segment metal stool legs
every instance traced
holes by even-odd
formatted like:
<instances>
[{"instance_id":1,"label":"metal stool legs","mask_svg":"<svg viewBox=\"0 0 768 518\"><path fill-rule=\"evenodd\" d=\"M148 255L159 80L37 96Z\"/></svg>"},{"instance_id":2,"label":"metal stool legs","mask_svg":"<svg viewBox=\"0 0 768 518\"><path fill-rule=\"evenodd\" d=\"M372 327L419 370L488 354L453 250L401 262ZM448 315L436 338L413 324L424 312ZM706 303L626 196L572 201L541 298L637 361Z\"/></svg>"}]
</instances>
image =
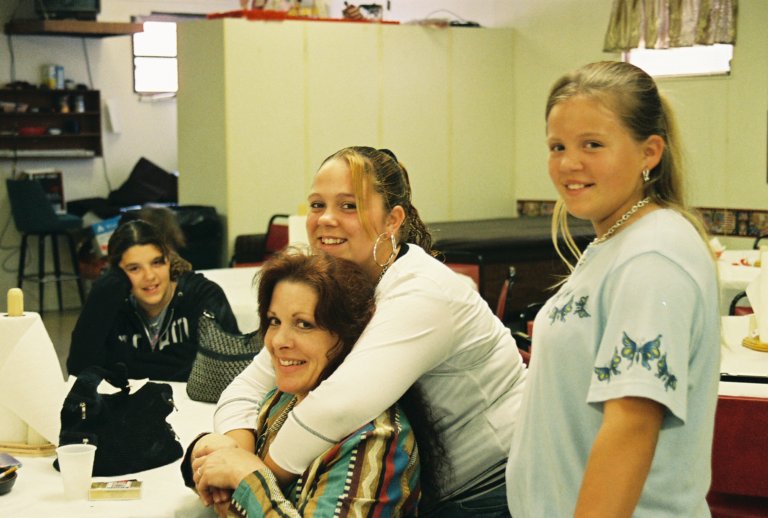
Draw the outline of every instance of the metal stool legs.
<instances>
[{"instance_id":1,"label":"metal stool legs","mask_svg":"<svg viewBox=\"0 0 768 518\"><path fill-rule=\"evenodd\" d=\"M84 289L79 270L74 240L68 232L58 233L22 234L17 282L18 287L22 288L23 280L33 280L38 283L39 301L39 314L44 312L44 292L45 283L51 281L56 283L57 296L59 311L63 310L63 297L61 283L67 280L76 280L81 305L85 302ZM25 275L24 271L26 259L28 238L31 234L38 238L38 271L36 275ZM58 237L63 234L67 241L73 268L72 274L62 274L59 252ZM45 241L47 237L51 237L54 269L52 279L46 279L45 260Z\"/></svg>"},{"instance_id":2,"label":"metal stool legs","mask_svg":"<svg viewBox=\"0 0 768 518\"><path fill-rule=\"evenodd\" d=\"M70 253L71 261L76 276L77 276L76 280L81 306L84 304L85 298L84 286L79 269L79 263L76 251L76 245L73 236L67 232L66 237Z\"/></svg>"}]
</instances>

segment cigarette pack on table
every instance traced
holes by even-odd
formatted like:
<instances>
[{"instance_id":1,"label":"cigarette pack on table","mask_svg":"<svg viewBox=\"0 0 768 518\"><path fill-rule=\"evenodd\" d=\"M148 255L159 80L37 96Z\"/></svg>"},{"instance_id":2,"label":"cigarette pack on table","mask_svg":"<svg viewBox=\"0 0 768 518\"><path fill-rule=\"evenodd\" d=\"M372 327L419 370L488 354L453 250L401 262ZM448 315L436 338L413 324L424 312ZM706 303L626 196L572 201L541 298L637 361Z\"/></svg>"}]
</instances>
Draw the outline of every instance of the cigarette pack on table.
<instances>
[{"instance_id":1,"label":"cigarette pack on table","mask_svg":"<svg viewBox=\"0 0 768 518\"><path fill-rule=\"evenodd\" d=\"M135 479L101 482L92 482L88 497L90 500L124 500L139 499L141 496L141 491L142 481Z\"/></svg>"}]
</instances>

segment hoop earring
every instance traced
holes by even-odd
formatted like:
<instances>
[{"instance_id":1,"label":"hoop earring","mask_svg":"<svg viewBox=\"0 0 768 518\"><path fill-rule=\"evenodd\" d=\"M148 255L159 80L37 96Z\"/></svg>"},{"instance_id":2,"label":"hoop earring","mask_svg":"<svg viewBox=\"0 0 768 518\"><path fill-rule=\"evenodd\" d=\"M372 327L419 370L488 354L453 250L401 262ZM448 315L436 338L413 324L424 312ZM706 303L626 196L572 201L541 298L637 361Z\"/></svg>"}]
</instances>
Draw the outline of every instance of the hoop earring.
<instances>
[{"instance_id":1,"label":"hoop earring","mask_svg":"<svg viewBox=\"0 0 768 518\"><path fill-rule=\"evenodd\" d=\"M644 183L646 183L650 181L650 172L648 168L644 168L642 171L642 175Z\"/></svg>"},{"instance_id":2,"label":"hoop earring","mask_svg":"<svg viewBox=\"0 0 768 518\"><path fill-rule=\"evenodd\" d=\"M377 237L373 247L373 257L374 261L379 267L383 268L382 275L392 263L396 257L397 243L393 234L389 234L390 243L392 249L390 254L384 263L384 264L379 263L377 257L377 251L381 238L389 233L383 232L377 236Z\"/></svg>"}]
</instances>

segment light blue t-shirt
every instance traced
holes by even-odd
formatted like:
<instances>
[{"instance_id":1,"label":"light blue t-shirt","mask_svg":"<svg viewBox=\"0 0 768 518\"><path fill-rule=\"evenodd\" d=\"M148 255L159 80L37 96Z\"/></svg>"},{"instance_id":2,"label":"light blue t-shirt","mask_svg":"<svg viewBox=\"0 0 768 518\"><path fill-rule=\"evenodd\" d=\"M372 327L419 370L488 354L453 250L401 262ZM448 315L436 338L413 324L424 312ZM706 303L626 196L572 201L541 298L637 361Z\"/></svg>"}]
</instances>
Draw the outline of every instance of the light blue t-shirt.
<instances>
[{"instance_id":1,"label":"light blue t-shirt","mask_svg":"<svg viewBox=\"0 0 768 518\"><path fill-rule=\"evenodd\" d=\"M591 448L603 419L603 402L630 396L652 399L666 408L653 462L633 517L705 517L710 515L705 498L710 484L712 440L720 364L720 323L715 263L693 226L675 210L661 209L649 213L603 243L589 247L583 261L536 317L529 378L506 472L509 508L514 518L572 517ZM628 452L634 445L628 441L625 446Z\"/></svg>"}]
</instances>

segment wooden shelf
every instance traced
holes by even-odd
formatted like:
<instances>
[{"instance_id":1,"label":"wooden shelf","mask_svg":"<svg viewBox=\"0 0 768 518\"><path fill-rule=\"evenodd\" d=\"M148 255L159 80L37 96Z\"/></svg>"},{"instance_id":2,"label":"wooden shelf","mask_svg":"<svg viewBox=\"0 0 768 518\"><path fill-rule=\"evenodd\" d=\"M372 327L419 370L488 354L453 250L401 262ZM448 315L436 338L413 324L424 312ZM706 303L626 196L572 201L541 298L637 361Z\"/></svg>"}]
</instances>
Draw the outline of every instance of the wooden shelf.
<instances>
[{"instance_id":1,"label":"wooden shelf","mask_svg":"<svg viewBox=\"0 0 768 518\"><path fill-rule=\"evenodd\" d=\"M102 155L101 106L100 92L95 90L49 90L40 88L28 89L0 89L0 99L4 104L4 108L18 109L23 106L25 111L0 111L0 159L33 158L90 158ZM67 102L68 109L73 110L76 97L82 97L84 112L60 112L62 102ZM39 135L21 134L25 128L41 128L46 132ZM60 130L59 134L47 133L52 129Z\"/></svg>"},{"instance_id":2,"label":"wooden shelf","mask_svg":"<svg viewBox=\"0 0 768 518\"><path fill-rule=\"evenodd\" d=\"M143 32L143 23L126 23L73 20L15 20L6 24L5 28L6 34L83 37L98 38L129 35L139 32Z\"/></svg>"}]
</instances>

